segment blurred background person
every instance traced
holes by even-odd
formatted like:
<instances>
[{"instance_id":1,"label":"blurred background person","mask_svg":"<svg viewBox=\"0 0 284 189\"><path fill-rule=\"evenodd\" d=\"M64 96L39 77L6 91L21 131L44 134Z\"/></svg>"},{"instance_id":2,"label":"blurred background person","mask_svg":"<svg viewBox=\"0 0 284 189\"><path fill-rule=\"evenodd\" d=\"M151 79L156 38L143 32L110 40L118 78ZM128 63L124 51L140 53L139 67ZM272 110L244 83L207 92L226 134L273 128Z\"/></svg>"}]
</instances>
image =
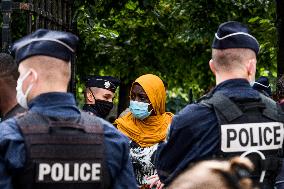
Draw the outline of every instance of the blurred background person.
<instances>
[{"instance_id":1,"label":"blurred background person","mask_svg":"<svg viewBox=\"0 0 284 189\"><path fill-rule=\"evenodd\" d=\"M282 110L284 113L284 75L282 75L277 81L276 86L277 90L276 91L276 99ZM282 165L280 173L277 177L276 180L275 188L278 189L284 189L284 163L282 163Z\"/></svg>"},{"instance_id":2,"label":"blurred background person","mask_svg":"<svg viewBox=\"0 0 284 189\"><path fill-rule=\"evenodd\" d=\"M272 93L271 88L269 81L269 79L268 78L264 76L260 76L254 83L252 87L256 90L268 97L272 97Z\"/></svg>"},{"instance_id":3,"label":"blurred background person","mask_svg":"<svg viewBox=\"0 0 284 189\"><path fill-rule=\"evenodd\" d=\"M13 57L8 54L4 53L0 53L0 111L1 121L3 121L14 116L18 113L24 112L26 110L20 106L17 102L16 96L16 92L17 80L19 76L18 67L16 63L14 62Z\"/></svg>"},{"instance_id":4,"label":"blurred background person","mask_svg":"<svg viewBox=\"0 0 284 189\"><path fill-rule=\"evenodd\" d=\"M284 111L284 75L282 75L277 81L277 86L276 84L277 90L277 95L276 93L278 101L278 102L280 105L283 111Z\"/></svg>"},{"instance_id":5,"label":"blurred background person","mask_svg":"<svg viewBox=\"0 0 284 189\"><path fill-rule=\"evenodd\" d=\"M113 101L115 94L116 89L119 85L120 83L119 79L109 76L87 76L85 82L85 87L86 87L84 95L85 97L85 103L82 109L85 111L95 115L104 119L108 116L113 107Z\"/></svg>"},{"instance_id":6,"label":"blurred background person","mask_svg":"<svg viewBox=\"0 0 284 189\"><path fill-rule=\"evenodd\" d=\"M209 160L198 163L192 167L188 168L183 172L171 183L167 189L254 189L252 180L248 177L253 168L253 165L248 158L233 158L232 160L226 161Z\"/></svg>"},{"instance_id":7,"label":"blurred background person","mask_svg":"<svg viewBox=\"0 0 284 189\"><path fill-rule=\"evenodd\" d=\"M130 138L130 154L139 188L149 188L147 177L148 177L157 173L153 164L156 150L159 144L165 140L168 128L171 122L173 114L169 112L165 112L166 94L165 88L162 80L157 76L151 74L147 74L136 79L132 86L130 94L130 107L129 105L130 112L115 121L115 124L120 131Z\"/></svg>"}]
</instances>

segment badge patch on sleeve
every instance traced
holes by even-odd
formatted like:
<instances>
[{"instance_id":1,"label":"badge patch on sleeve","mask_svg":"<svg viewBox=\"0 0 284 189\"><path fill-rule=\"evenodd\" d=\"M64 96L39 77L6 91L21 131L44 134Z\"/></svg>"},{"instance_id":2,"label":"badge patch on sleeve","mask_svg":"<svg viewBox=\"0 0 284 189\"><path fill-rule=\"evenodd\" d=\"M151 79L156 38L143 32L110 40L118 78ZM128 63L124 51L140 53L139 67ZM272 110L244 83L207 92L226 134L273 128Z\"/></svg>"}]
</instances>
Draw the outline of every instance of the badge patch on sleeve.
<instances>
[{"instance_id":1,"label":"badge patch on sleeve","mask_svg":"<svg viewBox=\"0 0 284 189\"><path fill-rule=\"evenodd\" d=\"M237 124L221 125L221 150L224 152L242 152L250 150L273 150L281 148L282 146L284 136L283 131L283 123L277 122L267 122L265 123L255 123Z\"/></svg>"}]
</instances>

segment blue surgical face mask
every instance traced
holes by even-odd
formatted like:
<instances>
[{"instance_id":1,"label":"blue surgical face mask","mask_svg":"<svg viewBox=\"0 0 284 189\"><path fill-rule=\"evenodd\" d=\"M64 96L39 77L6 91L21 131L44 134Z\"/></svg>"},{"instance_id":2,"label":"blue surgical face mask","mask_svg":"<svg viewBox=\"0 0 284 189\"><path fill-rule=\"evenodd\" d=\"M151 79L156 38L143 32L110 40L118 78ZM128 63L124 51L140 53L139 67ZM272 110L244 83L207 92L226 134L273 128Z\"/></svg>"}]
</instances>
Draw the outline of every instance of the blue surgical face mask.
<instances>
[{"instance_id":1,"label":"blue surgical face mask","mask_svg":"<svg viewBox=\"0 0 284 189\"><path fill-rule=\"evenodd\" d=\"M31 72L31 70L29 70L24 76L20 78L20 77L18 78L17 83L16 91L17 91L16 97L18 104L22 106L23 108L28 109L28 105L26 104L28 104L27 99L28 95L30 92L33 86L33 84L29 84L28 89L27 87L26 93L23 92L22 87L24 81L28 76Z\"/></svg>"},{"instance_id":2,"label":"blue surgical face mask","mask_svg":"<svg viewBox=\"0 0 284 189\"><path fill-rule=\"evenodd\" d=\"M150 105L149 103L134 101L131 100L130 102L130 106L129 107L131 112L135 118L142 120L146 118L151 114L152 110L150 111L148 111L148 106Z\"/></svg>"}]
</instances>

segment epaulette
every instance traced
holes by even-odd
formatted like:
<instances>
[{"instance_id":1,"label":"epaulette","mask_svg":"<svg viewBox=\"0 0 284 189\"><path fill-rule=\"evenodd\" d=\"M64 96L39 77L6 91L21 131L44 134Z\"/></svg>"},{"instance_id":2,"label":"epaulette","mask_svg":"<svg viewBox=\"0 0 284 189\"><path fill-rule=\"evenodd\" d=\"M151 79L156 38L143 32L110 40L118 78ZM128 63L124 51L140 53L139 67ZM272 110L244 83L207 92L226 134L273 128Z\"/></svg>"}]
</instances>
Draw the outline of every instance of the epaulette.
<instances>
[{"instance_id":1,"label":"epaulette","mask_svg":"<svg viewBox=\"0 0 284 189\"><path fill-rule=\"evenodd\" d=\"M17 113L15 116L15 118L20 118L24 116L29 112L27 111L23 111L25 112Z\"/></svg>"},{"instance_id":2,"label":"epaulette","mask_svg":"<svg viewBox=\"0 0 284 189\"><path fill-rule=\"evenodd\" d=\"M197 103L201 103L202 101L210 99L213 95L211 92L208 93L199 98L196 102Z\"/></svg>"}]
</instances>

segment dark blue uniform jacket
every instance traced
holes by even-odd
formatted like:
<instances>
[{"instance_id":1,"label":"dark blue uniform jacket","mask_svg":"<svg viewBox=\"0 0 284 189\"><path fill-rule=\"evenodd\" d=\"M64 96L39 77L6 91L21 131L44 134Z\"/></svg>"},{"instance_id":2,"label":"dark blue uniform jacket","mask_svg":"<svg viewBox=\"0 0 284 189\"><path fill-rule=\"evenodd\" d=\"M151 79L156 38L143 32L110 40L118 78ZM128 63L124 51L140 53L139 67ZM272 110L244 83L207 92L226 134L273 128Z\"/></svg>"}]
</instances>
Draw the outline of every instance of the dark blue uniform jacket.
<instances>
[{"instance_id":1,"label":"dark blue uniform jacket","mask_svg":"<svg viewBox=\"0 0 284 189\"><path fill-rule=\"evenodd\" d=\"M220 150L220 134L218 122L215 114L212 109L202 104L196 103L188 105L176 115L174 116L168 136L168 140L158 148L156 159L156 165L161 181L167 184L191 163L200 160L210 158ZM260 99L259 93L251 87L247 80L243 79L233 79L222 82L213 89L212 94L219 91L228 97L235 99Z\"/></svg>"},{"instance_id":2,"label":"dark blue uniform jacket","mask_svg":"<svg viewBox=\"0 0 284 189\"><path fill-rule=\"evenodd\" d=\"M127 138L121 134L109 123L99 118L103 125L105 141L104 142L106 150L106 157L107 167L114 184L114 189L132 189L136 188L136 182L133 171L132 165L129 158L129 142ZM14 118L12 118L5 121L0 124L0 189L13 189L11 178L12 173L22 168L25 162L26 157L23 137L20 133ZM75 100L72 94L64 93L47 93L38 96L29 103L29 111L38 113L49 116L68 118L80 116L80 112L75 103Z\"/></svg>"}]
</instances>

